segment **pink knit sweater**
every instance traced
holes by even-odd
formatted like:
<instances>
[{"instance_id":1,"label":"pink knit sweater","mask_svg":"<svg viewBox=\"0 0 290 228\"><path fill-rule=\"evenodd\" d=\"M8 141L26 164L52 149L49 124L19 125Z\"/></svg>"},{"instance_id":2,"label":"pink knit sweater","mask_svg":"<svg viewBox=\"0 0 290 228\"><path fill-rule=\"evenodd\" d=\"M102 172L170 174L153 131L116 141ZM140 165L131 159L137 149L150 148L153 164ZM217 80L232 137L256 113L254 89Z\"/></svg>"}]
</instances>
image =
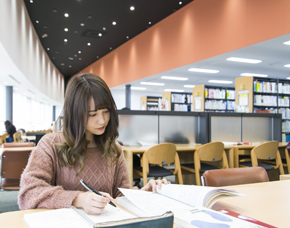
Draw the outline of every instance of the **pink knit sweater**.
<instances>
[{"instance_id":1,"label":"pink knit sweater","mask_svg":"<svg viewBox=\"0 0 290 228\"><path fill-rule=\"evenodd\" d=\"M122 194L118 191L118 187L129 188L129 179L127 169L124 158L123 151L117 162L112 165L108 164L101 151L97 148L89 148L84 156L85 166L82 172L77 176L76 174L80 167L79 165L71 169L67 167L59 167L55 146L55 143L64 142L62 132L46 134L39 142L37 146L32 152L27 165L21 177L20 188L18 199L18 203L21 210L35 208L46 208L53 209L70 207L73 201L81 191L87 191L80 183L81 178L97 190L109 193L114 198Z\"/></svg>"}]
</instances>

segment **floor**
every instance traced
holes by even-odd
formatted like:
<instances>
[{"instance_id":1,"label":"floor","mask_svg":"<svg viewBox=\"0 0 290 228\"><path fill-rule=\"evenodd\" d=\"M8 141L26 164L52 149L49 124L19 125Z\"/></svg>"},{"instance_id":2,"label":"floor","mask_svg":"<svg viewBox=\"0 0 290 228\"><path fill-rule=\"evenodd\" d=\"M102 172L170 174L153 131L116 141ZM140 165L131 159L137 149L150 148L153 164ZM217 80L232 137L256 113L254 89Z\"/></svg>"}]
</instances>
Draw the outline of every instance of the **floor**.
<instances>
[{"instance_id":1,"label":"floor","mask_svg":"<svg viewBox=\"0 0 290 228\"><path fill-rule=\"evenodd\" d=\"M18 194L19 191L8 191L0 190L0 213L6 212L19 210L17 202L17 198Z\"/></svg>"}]
</instances>

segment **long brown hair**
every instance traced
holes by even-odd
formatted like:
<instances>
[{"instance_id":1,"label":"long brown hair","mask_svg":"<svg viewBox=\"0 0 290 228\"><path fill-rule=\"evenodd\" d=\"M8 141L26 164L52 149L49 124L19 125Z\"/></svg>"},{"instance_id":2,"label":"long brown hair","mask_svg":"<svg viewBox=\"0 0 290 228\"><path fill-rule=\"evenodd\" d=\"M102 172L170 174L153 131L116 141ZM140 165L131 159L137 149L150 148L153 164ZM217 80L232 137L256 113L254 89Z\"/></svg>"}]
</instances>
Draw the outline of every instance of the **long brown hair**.
<instances>
[{"instance_id":1,"label":"long brown hair","mask_svg":"<svg viewBox=\"0 0 290 228\"><path fill-rule=\"evenodd\" d=\"M114 100L108 87L104 80L92 73L86 73L77 75L70 79L68 83L65 95L65 100L63 110L63 135L66 143L56 144L57 154L60 166L64 166L73 167L77 164L82 165L78 173L81 172L85 165L84 156L87 150L88 141L86 139L85 135L88 118L89 107L91 98L93 98L95 106L95 110L103 109L107 108L110 112L110 119L105 131L102 135L94 135L94 139L98 147L103 153L107 160L113 162L117 160L121 152L115 142L115 139L119 136L118 131L118 123L119 125L117 110Z\"/></svg>"}]
</instances>

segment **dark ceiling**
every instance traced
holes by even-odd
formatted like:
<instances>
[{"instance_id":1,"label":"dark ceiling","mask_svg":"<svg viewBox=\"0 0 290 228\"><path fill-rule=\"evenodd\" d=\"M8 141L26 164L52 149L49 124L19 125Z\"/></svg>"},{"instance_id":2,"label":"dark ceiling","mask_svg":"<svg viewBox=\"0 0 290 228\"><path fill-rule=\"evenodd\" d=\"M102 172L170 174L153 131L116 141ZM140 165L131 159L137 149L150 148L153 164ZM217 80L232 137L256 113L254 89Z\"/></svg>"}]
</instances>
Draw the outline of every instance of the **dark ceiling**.
<instances>
[{"instance_id":1,"label":"dark ceiling","mask_svg":"<svg viewBox=\"0 0 290 228\"><path fill-rule=\"evenodd\" d=\"M66 82L72 76L118 47L124 43L152 26L192 1L192 0L126 0L24 0L28 12L37 34L43 46L51 60L54 64L65 77ZM130 10L130 6L134 6L135 10ZM70 15L67 17L63 16L66 12ZM116 21L116 25L111 24ZM69 31L64 31L66 27ZM101 32L102 36L98 36Z\"/></svg>"}]
</instances>

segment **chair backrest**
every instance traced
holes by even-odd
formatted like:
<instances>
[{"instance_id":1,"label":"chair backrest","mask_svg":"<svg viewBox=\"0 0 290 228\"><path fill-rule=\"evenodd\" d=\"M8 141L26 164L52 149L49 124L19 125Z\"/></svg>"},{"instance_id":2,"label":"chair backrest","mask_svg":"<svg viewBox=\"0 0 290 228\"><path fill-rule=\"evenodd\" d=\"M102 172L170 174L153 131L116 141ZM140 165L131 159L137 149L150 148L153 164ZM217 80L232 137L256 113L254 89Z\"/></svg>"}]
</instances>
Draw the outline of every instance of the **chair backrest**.
<instances>
[{"instance_id":1,"label":"chair backrest","mask_svg":"<svg viewBox=\"0 0 290 228\"><path fill-rule=\"evenodd\" d=\"M17 143L15 142L21 142L20 131L19 133L18 131L14 133L13 136L13 142Z\"/></svg>"},{"instance_id":2,"label":"chair backrest","mask_svg":"<svg viewBox=\"0 0 290 228\"><path fill-rule=\"evenodd\" d=\"M22 143L5 143L1 146L4 148L8 148L19 147L35 147L35 146L34 142L24 142Z\"/></svg>"},{"instance_id":3,"label":"chair backrest","mask_svg":"<svg viewBox=\"0 0 290 228\"><path fill-rule=\"evenodd\" d=\"M174 162L176 153L176 148L175 144L171 143L164 143L153 146L146 151L144 153L148 160L149 165L150 164L161 165L169 164L168 165Z\"/></svg>"},{"instance_id":4,"label":"chair backrest","mask_svg":"<svg viewBox=\"0 0 290 228\"><path fill-rule=\"evenodd\" d=\"M269 160L276 159L277 155L277 154L279 143L278 141L271 141L269 142L263 143L259 145L258 145L252 149L251 154L254 153L257 158L258 159Z\"/></svg>"},{"instance_id":5,"label":"chair backrest","mask_svg":"<svg viewBox=\"0 0 290 228\"><path fill-rule=\"evenodd\" d=\"M223 159L224 145L222 142L212 142L201 146L196 150L195 154L197 154L199 158L200 161L209 161L207 162L219 161Z\"/></svg>"},{"instance_id":6,"label":"chair backrest","mask_svg":"<svg viewBox=\"0 0 290 228\"><path fill-rule=\"evenodd\" d=\"M4 144L6 141L6 139L8 135L7 131L5 134L4 132L4 134L0 136L0 145Z\"/></svg>"},{"instance_id":7,"label":"chair backrest","mask_svg":"<svg viewBox=\"0 0 290 228\"><path fill-rule=\"evenodd\" d=\"M265 169L261 167L246 167L244 168L231 168L227 169L207 170L207 171L203 173L204 186L208 186L217 187L233 185L245 184L263 182L268 182L269 180L268 175Z\"/></svg>"},{"instance_id":8,"label":"chair backrest","mask_svg":"<svg viewBox=\"0 0 290 228\"><path fill-rule=\"evenodd\" d=\"M10 150L12 149L6 150L4 149L2 153L1 166L1 188L5 190L19 190L20 177L23 171L27 164L28 160L29 157L32 150L27 148L27 149L18 150L20 149L15 148L15 150Z\"/></svg>"}]
</instances>

